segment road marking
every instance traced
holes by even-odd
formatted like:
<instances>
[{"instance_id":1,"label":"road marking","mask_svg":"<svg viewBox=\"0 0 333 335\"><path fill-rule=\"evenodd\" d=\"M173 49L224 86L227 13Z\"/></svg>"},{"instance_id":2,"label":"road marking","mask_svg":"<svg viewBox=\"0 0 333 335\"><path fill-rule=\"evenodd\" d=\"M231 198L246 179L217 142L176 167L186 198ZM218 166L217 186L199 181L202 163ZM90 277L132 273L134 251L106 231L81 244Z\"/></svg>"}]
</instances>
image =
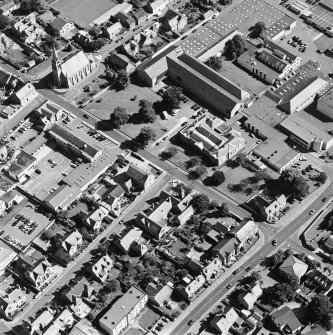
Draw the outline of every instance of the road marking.
<instances>
[{"instance_id":1,"label":"road marking","mask_svg":"<svg viewBox=\"0 0 333 335\"><path fill-rule=\"evenodd\" d=\"M323 36L323 33L320 33L314 37L313 40L314 41L318 39L322 36Z\"/></svg>"}]
</instances>

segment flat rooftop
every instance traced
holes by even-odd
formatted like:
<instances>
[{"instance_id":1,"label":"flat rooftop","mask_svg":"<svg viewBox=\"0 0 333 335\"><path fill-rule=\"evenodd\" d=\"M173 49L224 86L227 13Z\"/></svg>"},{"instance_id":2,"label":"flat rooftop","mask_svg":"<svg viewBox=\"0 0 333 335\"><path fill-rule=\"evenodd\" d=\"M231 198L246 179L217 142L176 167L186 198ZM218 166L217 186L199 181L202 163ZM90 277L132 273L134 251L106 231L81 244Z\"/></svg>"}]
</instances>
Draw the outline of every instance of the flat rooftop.
<instances>
[{"instance_id":1,"label":"flat rooftop","mask_svg":"<svg viewBox=\"0 0 333 335\"><path fill-rule=\"evenodd\" d=\"M333 88L332 88L319 99L321 103L323 103L327 105L328 107L333 108Z\"/></svg>"},{"instance_id":2,"label":"flat rooftop","mask_svg":"<svg viewBox=\"0 0 333 335\"><path fill-rule=\"evenodd\" d=\"M133 286L121 297L117 300L107 312L103 315L99 321L100 326L110 330L117 326L122 319L130 313L133 309L146 295L144 292Z\"/></svg>"}]
</instances>

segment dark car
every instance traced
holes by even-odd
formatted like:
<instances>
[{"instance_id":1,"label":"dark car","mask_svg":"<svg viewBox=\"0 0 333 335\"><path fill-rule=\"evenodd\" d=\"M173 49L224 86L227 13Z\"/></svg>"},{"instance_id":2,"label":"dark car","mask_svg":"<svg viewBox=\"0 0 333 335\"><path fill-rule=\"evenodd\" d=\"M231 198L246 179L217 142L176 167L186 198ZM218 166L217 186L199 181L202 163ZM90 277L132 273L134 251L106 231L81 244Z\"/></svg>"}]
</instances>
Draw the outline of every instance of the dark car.
<instances>
[{"instance_id":1,"label":"dark car","mask_svg":"<svg viewBox=\"0 0 333 335\"><path fill-rule=\"evenodd\" d=\"M230 289L232 286L232 284L228 284L227 287L227 289Z\"/></svg>"},{"instance_id":2,"label":"dark car","mask_svg":"<svg viewBox=\"0 0 333 335\"><path fill-rule=\"evenodd\" d=\"M194 319L193 321L192 319L188 321L188 325L190 326L194 323Z\"/></svg>"},{"instance_id":3,"label":"dark car","mask_svg":"<svg viewBox=\"0 0 333 335\"><path fill-rule=\"evenodd\" d=\"M87 119L89 119L89 115L88 114L84 114L83 117Z\"/></svg>"},{"instance_id":4,"label":"dark car","mask_svg":"<svg viewBox=\"0 0 333 335\"><path fill-rule=\"evenodd\" d=\"M272 245L275 246L277 245L277 240L275 238L272 242Z\"/></svg>"},{"instance_id":5,"label":"dark car","mask_svg":"<svg viewBox=\"0 0 333 335\"><path fill-rule=\"evenodd\" d=\"M321 200L324 202L326 202L327 198L325 197Z\"/></svg>"},{"instance_id":6,"label":"dark car","mask_svg":"<svg viewBox=\"0 0 333 335\"><path fill-rule=\"evenodd\" d=\"M233 273L234 275L238 273L240 270L241 269L237 269L233 271Z\"/></svg>"},{"instance_id":7,"label":"dark car","mask_svg":"<svg viewBox=\"0 0 333 335\"><path fill-rule=\"evenodd\" d=\"M244 270L248 272L249 271L252 269L252 266L249 266Z\"/></svg>"}]
</instances>

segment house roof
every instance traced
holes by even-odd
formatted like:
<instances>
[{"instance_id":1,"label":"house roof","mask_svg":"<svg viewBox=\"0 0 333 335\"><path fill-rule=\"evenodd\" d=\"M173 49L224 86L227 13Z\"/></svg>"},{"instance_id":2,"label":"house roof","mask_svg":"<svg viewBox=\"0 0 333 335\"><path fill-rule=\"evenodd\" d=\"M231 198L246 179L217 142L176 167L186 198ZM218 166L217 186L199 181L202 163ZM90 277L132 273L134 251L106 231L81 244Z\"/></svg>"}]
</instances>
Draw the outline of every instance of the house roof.
<instances>
[{"instance_id":1,"label":"house roof","mask_svg":"<svg viewBox=\"0 0 333 335\"><path fill-rule=\"evenodd\" d=\"M232 231L240 242L242 242L248 238L253 232L258 230L258 226L251 220L247 221L242 221L239 225L235 227Z\"/></svg>"},{"instance_id":2,"label":"house roof","mask_svg":"<svg viewBox=\"0 0 333 335\"><path fill-rule=\"evenodd\" d=\"M135 227L129 231L120 239L120 243L123 248L127 251L130 247L133 242L138 240L142 235L142 230L136 227Z\"/></svg>"},{"instance_id":3,"label":"house roof","mask_svg":"<svg viewBox=\"0 0 333 335\"><path fill-rule=\"evenodd\" d=\"M304 262L300 260L296 257L292 255L290 255L282 264L279 269L284 272L297 276L299 278L300 278L304 275L307 270L308 266Z\"/></svg>"},{"instance_id":4,"label":"house roof","mask_svg":"<svg viewBox=\"0 0 333 335\"><path fill-rule=\"evenodd\" d=\"M275 319L278 324L283 327L284 326L288 326L293 334L293 332L294 332L302 326L292 309L291 309L287 306L283 306L283 307L275 311L271 314L271 317Z\"/></svg>"},{"instance_id":5,"label":"house roof","mask_svg":"<svg viewBox=\"0 0 333 335\"><path fill-rule=\"evenodd\" d=\"M132 164L132 166L131 164L126 172L127 175L136 182L144 182L144 181L147 177L148 173L137 166Z\"/></svg>"},{"instance_id":6,"label":"house roof","mask_svg":"<svg viewBox=\"0 0 333 335\"><path fill-rule=\"evenodd\" d=\"M61 66L62 71L66 77L70 77L77 73L83 68L87 66L90 62L88 58L85 53L82 50L75 54L67 60L62 63Z\"/></svg>"},{"instance_id":7,"label":"house roof","mask_svg":"<svg viewBox=\"0 0 333 335\"><path fill-rule=\"evenodd\" d=\"M83 318L76 324L70 332L69 335L102 335L101 333L92 326L91 322L84 318Z\"/></svg>"},{"instance_id":8,"label":"house roof","mask_svg":"<svg viewBox=\"0 0 333 335\"><path fill-rule=\"evenodd\" d=\"M20 175L23 171L36 161L36 158L31 155L30 155L24 151L21 151L15 158L13 163L10 166L8 170L8 171L16 176Z\"/></svg>"},{"instance_id":9,"label":"house roof","mask_svg":"<svg viewBox=\"0 0 333 335\"><path fill-rule=\"evenodd\" d=\"M72 186L67 185L63 184L51 194L43 201L47 202L53 209L63 208L64 209L65 208L81 194L80 190L76 185Z\"/></svg>"},{"instance_id":10,"label":"house roof","mask_svg":"<svg viewBox=\"0 0 333 335\"><path fill-rule=\"evenodd\" d=\"M325 242L325 246L330 249L333 249L333 235L332 235L328 237Z\"/></svg>"},{"instance_id":11,"label":"house roof","mask_svg":"<svg viewBox=\"0 0 333 335\"><path fill-rule=\"evenodd\" d=\"M227 239L223 239L216 245L211 249L218 252L224 257L231 253L235 251L235 247L239 245L239 240L238 242L237 238L233 237L234 238Z\"/></svg>"},{"instance_id":12,"label":"house roof","mask_svg":"<svg viewBox=\"0 0 333 335\"><path fill-rule=\"evenodd\" d=\"M49 24L51 25L53 29L58 30L58 31L62 29L68 22L64 19L59 16L58 16Z\"/></svg>"},{"instance_id":13,"label":"house roof","mask_svg":"<svg viewBox=\"0 0 333 335\"><path fill-rule=\"evenodd\" d=\"M27 95L31 93L31 91L35 91L35 89L33 85L29 82L24 84L20 87L16 90L16 88L14 92L18 99L22 100Z\"/></svg>"}]
</instances>

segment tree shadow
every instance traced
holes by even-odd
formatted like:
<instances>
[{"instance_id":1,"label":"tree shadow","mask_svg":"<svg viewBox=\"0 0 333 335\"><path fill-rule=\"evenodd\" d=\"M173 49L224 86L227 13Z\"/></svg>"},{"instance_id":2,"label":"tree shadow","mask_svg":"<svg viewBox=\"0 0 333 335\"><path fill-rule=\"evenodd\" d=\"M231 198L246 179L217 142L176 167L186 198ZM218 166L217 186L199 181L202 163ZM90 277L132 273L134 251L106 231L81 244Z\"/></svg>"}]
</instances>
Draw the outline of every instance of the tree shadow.
<instances>
[{"instance_id":1,"label":"tree shadow","mask_svg":"<svg viewBox=\"0 0 333 335\"><path fill-rule=\"evenodd\" d=\"M109 120L101 120L96 122L95 126L97 130L105 131L109 131L114 129L115 128L111 123Z\"/></svg>"},{"instance_id":2,"label":"tree shadow","mask_svg":"<svg viewBox=\"0 0 333 335\"><path fill-rule=\"evenodd\" d=\"M135 152L138 151L139 148L137 142L136 144L136 139L132 139L130 140L126 140L120 144L120 149L124 150L127 149L131 150Z\"/></svg>"},{"instance_id":3,"label":"tree shadow","mask_svg":"<svg viewBox=\"0 0 333 335\"><path fill-rule=\"evenodd\" d=\"M206 187L207 186L213 187L216 186L215 181L214 183L214 178L211 176L206 177L203 181L203 183Z\"/></svg>"},{"instance_id":4,"label":"tree shadow","mask_svg":"<svg viewBox=\"0 0 333 335\"><path fill-rule=\"evenodd\" d=\"M145 123L142 117L142 114L138 112L133 114L129 117L128 123L133 124L140 124Z\"/></svg>"}]
</instances>

